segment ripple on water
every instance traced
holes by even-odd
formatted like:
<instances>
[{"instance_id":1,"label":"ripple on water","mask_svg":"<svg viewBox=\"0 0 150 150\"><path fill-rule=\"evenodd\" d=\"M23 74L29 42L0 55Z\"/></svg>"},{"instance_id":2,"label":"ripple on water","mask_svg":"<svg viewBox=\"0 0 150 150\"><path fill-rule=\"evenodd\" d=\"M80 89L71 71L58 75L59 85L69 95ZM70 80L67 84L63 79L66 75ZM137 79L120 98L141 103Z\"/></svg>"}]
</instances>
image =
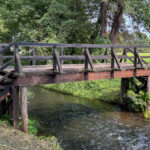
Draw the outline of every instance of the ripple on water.
<instances>
[{"instance_id":1,"label":"ripple on water","mask_svg":"<svg viewBox=\"0 0 150 150\"><path fill-rule=\"evenodd\" d=\"M149 150L150 144L150 124L144 120L141 114L137 114L125 112L121 112L119 108L108 104L102 103L98 101L92 101L71 96L65 95L55 92L44 90L38 87L30 88L35 93L35 97L29 104L29 115L31 115L43 122L43 129L39 130L41 135L53 135L57 137L61 143L62 147L66 150L128 150Z\"/></svg>"}]
</instances>

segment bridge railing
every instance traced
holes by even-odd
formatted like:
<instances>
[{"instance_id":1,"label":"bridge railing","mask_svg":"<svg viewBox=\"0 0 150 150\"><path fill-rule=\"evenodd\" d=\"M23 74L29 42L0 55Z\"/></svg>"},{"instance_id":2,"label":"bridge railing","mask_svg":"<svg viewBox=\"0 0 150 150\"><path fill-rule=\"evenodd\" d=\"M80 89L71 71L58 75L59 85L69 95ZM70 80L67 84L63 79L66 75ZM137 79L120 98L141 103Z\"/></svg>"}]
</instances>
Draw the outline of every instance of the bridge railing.
<instances>
[{"instance_id":1,"label":"bridge railing","mask_svg":"<svg viewBox=\"0 0 150 150\"><path fill-rule=\"evenodd\" d=\"M53 69L54 72L62 73L63 71L63 67L62 67L66 60L67 61L81 61L83 65L84 63L85 69L85 71L95 71L95 66L96 62L94 61L97 61L97 63L110 63L111 70L114 71L115 69L120 70L122 69L122 63L131 63L135 69L135 70L138 68L145 69L148 63L146 59L150 59L150 52L148 56L140 56L138 49L146 49L150 50L150 46L146 46L126 45L109 45L87 44L62 44L40 43L28 43L16 42L18 43L13 43L9 45L7 44L0 44L1 49L0 52L0 72L4 71L10 64L14 64L14 71L19 74L22 74L22 61L30 61L30 65L36 65L36 61L42 60L45 61L50 60L52 61ZM52 55L46 56L36 55L37 51L36 48L50 48L50 54ZM27 51L31 50L32 55L28 56L24 55L20 55L18 51L23 48ZM95 49L99 49L100 54L97 54L97 55L93 53ZM9 53L6 56L5 53L9 51L11 51L12 55L8 55ZM77 48L80 53L75 55L73 52L77 52L76 51ZM3 60L7 59L9 60L6 63L2 64ZM70 51L68 55L64 54L67 48L67 52ZM71 47L74 50L70 50Z\"/></svg>"}]
</instances>

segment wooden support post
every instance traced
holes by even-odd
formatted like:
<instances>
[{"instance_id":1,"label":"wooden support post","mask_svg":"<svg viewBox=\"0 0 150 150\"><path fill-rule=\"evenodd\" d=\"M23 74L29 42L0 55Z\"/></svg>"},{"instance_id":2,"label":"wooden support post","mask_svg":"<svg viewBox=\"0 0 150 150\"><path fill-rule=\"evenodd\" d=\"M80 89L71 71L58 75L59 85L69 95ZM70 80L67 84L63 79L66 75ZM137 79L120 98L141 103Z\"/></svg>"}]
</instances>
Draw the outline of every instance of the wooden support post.
<instances>
[{"instance_id":1,"label":"wooden support post","mask_svg":"<svg viewBox=\"0 0 150 150\"><path fill-rule=\"evenodd\" d=\"M121 104L124 105L125 103L125 96L124 98L126 89L125 81L125 78L122 78L121 81Z\"/></svg>"},{"instance_id":2,"label":"wooden support post","mask_svg":"<svg viewBox=\"0 0 150 150\"><path fill-rule=\"evenodd\" d=\"M147 81L147 92L150 93L150 76L148 76Z\"/></svg>"},{"instance_id":3,"label":"wooden support post","mask_svg":"<svg viewBox=\"0 0 150 150\"><path fill-rule=\"evenodd\" d=\"M150 76L148 76L147 81L147 91L150 95ZM148 102L147 105L147 111L150 112L150 104Z\"/></svg>"},{"instance_id":4,"label":"wooden support post","mask_svg":"<svg viewBox=\"0 0 150 150\"><path fill-rule=\"evenodd\" d=\"M19 87L18 86L14 86L13 88L12 86L12 90L13 104L13 127L16 129L18 127L19 115Z\"/></svg>"},{"instance_id":5,"label":"wooden support post","mask_svg":"<svg viewBox=\"0 0 150 150\"><path fill-rule=\"evenodd\" d=\"M26 87L22 87L20 88L21 92L21 109L22 123L22 127L24 132L27 133L28 131L28 120L27 105L27 88Z\"/></svg>"}]
</instances>

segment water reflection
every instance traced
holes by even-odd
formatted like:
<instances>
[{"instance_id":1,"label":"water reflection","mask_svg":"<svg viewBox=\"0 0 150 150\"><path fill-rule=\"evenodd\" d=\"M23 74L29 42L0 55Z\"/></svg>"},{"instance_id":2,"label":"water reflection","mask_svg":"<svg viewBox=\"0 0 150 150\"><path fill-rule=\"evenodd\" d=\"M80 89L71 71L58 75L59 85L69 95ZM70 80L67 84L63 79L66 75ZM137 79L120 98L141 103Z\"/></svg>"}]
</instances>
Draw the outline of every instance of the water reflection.
<instances>
[{"instance_id":1,"label":"water reflection","mask_svg":"<svg viewBox=\"0 0 150 150\"><path fill-rule=\"evenodd\" d=\"M62 147L66 150L101 150L105 149L114 150L134 150L149 149L150 143L150 130L149 123L144 121L143 117L139 114L129 113L121 111L118 107L92 100L88 100L58 93L56 92L46 90L39 87L32 87L31 89L35 94L35 98L29 102L29 115L37 118L42 124L42 128L39 129L39 135L53 135L57 137L61 143Z\"/></svg>"}]
</instances>

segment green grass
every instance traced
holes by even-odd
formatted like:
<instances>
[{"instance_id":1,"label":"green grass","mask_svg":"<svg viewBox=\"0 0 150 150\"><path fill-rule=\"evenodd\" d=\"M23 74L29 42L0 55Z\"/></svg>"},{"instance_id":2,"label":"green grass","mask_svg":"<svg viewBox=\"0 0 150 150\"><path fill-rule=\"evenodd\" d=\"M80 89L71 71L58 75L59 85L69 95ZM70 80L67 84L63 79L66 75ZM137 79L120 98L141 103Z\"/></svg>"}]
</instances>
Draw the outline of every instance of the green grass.
<instances>
[{"instance_id":1,"label":"green grass","mask_svg":"<svg viewBox=\"0 0 150 150\"><path fill-rule=\"evenodd\" d=\"M105 80L87 81L77 82L69 83L71 82L66 83L54 84L43 85L44 88L51 90L53 90L67 94L69 94L80 97L91 99L97 99L108 102L116 103L120 103L120 79L113 79L111 80Z\"/></svg>"},{"instance_id":2,"label":"green grass","mask_svg":"<svg viewBox=\"0 0 150 150\"><path fill-rule=\"evenodd\" d=\"M139 53L140 56L150 56L150 53ZM149 63L147 64L150 64L150 58L144 58L145 61ZM135 55L132 53L127 53L127 56L131 57ZM117 55L122 55L122 53L117 53ZM129 63L131 63L131 61L129 60L126 61Z\"/></svg>"}]
</instances>

